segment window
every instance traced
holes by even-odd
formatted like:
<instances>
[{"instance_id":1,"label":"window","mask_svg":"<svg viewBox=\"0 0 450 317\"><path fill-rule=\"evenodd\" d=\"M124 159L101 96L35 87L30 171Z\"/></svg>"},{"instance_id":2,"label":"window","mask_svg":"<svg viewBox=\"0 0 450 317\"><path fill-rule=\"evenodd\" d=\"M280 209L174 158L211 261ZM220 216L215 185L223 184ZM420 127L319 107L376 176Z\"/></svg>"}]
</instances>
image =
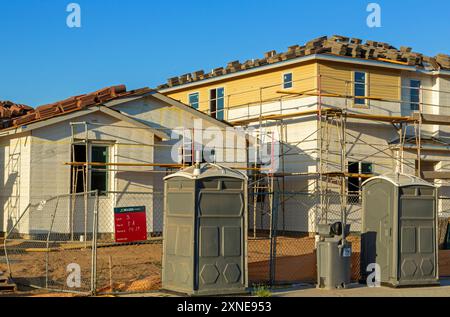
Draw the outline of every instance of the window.
<instances>
[{"instance_id":1,"label":"window","mask_svg":"<svg viewBox=\"0 0 450 317\"><path fill-rule=\"evenodd\" d=\"M71 175L71 193L81 193L85 191L84 186L86 167L84 166L72 166ZM87 162L86 155L86 147L83 145L75 145L73 148L72 163L82 163Z\"/></svg>"},{"instance_id":2,"label":"window","mask_svg":"<svg viewBox=\"0 0 450 317\"><path fill-rule=\"evenodd\" d=\"M284 89L288 89L293 87L293 74L291 73L287 73L283 75L283 87Z\"/></svg>"},{"instance_id":3,"label":"window","mask_svg":"<svg viewBox=\"0 0 450 317\"><path fill-rule=\"evenodd\" d=\"M347 182L348 192L348 203L359 203L360 199L360 193L362 189L361 186L365 179L358 177L349 177ZM355 174L365 175L369 175L373 174L373 164L365 162L349 162L348 167L348 173Z\"/></svg>"},{"instance_id":4,"label":"window","mask_svg":"<svg viewBox=\"0 0 450 317\"><path fill-rule=\"evenodd\" d=\"M365 72L354 72L354 97L355 95L354 104L357 105L362 106L366 105L366 99L360 98L355 98L358 97L366 97L367 87L367 83L366 78L367 76Z\"/></svg>"},{"instance_id":5,"label":"window","mask_svg":"<svg viewBox=\"0 0 450 317\"><path fill-rule=\"evenodd\" d=\"M224 88L216 88L218 89L214 89L210 90L210 113L212 117L217 119L220 120L224 120Z\"/></svg>"},{"instance_id":6,"label":"window","mask_svg":"<svg viewBox=\"0 0 450 317\"><path fill-rule=\"evenodd\" d=\"M91 183L90 190L98 190L100 195L105 195L108 188L108 178L107 165L101 166L94 166L91 171L91 180L90 178ZM91 152L92 162L97 163L108 163L109 159L109 146L91 146Z\"/></svg>"},{"instance_id":7,"label":"window","mask_svg":"<svg viewBox=\"0 0 450 317\"><path fill-rule=\"evenodd\" d=\"M107 165L103 166L92 166L90 174L90 183L87 189L85 188L86 170L86 166L72 166L71 183L72 184L71 191L73 193L81 193L85 191L91 191L98 190L100 195L105 195L108 190L108 178ZM91 145L90 150L91 161L94 163L109 163L109 147L105 146ZM86 155L86 145L74 145L73 162L83 163L87 162Z\"/></svg>"},{"instance_id":8,"label":"window","mask_svg":"<svg viewBox=\"0 0 450 317\"><path fill-rule=\"evenodd\" d=\"M193 108L198 110L199 106L199 93L191 93L188 98L189 100L189 105Z\"/></svg>"},{"instance_id":9,"label":"window","mask_svg":"<svg viewBox=\"0 0 450 317\"><path fill-rule=\"evenodd\" d=\"M410 83L410 110L415 111L419 111L420 97L421 80L411 80Z\"/></svg>"}]
</instances>

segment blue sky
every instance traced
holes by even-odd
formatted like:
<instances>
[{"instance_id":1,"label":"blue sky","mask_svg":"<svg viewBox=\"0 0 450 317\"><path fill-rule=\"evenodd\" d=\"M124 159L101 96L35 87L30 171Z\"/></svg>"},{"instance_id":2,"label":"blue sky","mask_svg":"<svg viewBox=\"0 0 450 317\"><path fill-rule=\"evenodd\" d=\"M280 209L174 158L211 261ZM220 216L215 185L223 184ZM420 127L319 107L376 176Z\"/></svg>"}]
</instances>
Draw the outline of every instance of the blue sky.
<instances>
[{"instance_id":1,"label":"blue sky","mask_svg":"<svg viewBox=\"0 0 450 317\"><path fill-rule=\"evenodd\" d=\"M411 46L416 51L434 56L438 53L450 53L450 1L446 0L371 0L325 0L319 1L287 0L283 1L267 0L187 0L183 1L119 0L9 0L0 2L0 100L10 100L36 106L63 99L67 97L96 90L103 87L123 83L130 89L148 86L153 87L165 82L167 78L202 69L207 71L233 60L243 60L261 57L263 53L272 49L280 51L294 44L301 44L318 36L338 34L387 42L399 47L403 45ZM366 24L366 7L371 2L377 2L382 7L382 28L369 28ZM66 24L66 6L73 1L81 5L82 28L68 28Z\"/></svg>"}]
</instances>

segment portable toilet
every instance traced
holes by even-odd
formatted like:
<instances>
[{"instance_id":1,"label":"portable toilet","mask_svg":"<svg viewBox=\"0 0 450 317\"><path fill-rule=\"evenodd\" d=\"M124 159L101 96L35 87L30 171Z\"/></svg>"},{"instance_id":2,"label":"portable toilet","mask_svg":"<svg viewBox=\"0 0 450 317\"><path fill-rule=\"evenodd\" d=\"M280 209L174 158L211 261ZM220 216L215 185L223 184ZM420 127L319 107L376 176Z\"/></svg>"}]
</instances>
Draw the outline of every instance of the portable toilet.
<instances>
[{"instance_id":1,"label":"portable toilet","mask_svg":"<svg viewBox=\"0 0 450 317\"><path fill-rule=\"evenodd\" d=\"M214 164L207 163L190 167L169 176L165 177L165 191L162 288L168 290L191 295L216 295L244 293L248 287L247 262L247 176L239 171Z\"/></svg>"},{"instance_id":2,"label":"portable toilet","mask_svg":"<svg viewBox=\"0 0 450 317\"><path fill-rule=\"evenodd\" d=\"M362 197L363 201L362 231L361 244L361 276L364 281L375 267L373 264L378 264L381 284L385 284L393 287L408 286L434 285L439 284L438 264L437 215L437 190L435 186L417 177L403 174L390 174L372 178L363 183ZM372 263L372 268L368 267Z\"/></svg>"}]
</instances>

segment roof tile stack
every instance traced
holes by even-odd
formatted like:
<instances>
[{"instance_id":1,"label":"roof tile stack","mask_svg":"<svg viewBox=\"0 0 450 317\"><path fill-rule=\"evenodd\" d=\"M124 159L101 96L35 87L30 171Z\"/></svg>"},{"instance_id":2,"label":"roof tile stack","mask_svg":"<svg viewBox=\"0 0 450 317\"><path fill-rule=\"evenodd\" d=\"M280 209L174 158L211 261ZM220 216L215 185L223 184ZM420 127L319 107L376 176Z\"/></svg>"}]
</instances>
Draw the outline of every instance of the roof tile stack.
<instances>
[{"instance_id":1,"label":"roof tile stack","mask_svg":"<svg viewBox=\"0 0 450 317\"><path fill-rule=\"evenodd\" d=\"M327 54L387 62L399 63L429 70L436 70L445 69L450 70L450 55L440 54L434 57L430 57L413 51L411 47L403 46L399 49L387 43L370 40L364 42L362 39L345 37L340 35L334 35L330 37L325 36L314 39L308 42L304 46L296 45L290 46L286 52L278 53L274 50L265 53L263 58L259 59L249 60L242 63L235 61L228 63L226 68L217 68L209 73L202 71L198 71L194 73L177 77L170 78L167 83L157 87L157 89L161 89L178 86L188 82L193 82L237 72L257 67L280 62L303 56L314 54Z\"/></svg>"}]
</instances>

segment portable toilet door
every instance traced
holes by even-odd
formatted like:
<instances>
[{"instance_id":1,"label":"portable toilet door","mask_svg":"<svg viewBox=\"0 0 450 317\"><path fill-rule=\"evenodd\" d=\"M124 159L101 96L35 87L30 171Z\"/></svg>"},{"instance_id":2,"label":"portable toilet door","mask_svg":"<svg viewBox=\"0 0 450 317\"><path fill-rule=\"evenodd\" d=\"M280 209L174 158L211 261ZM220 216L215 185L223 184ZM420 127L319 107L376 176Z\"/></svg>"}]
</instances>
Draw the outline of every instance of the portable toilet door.
<instances>
[{"instance_id":1,"label":"portable toilet door","mask_svg":"<svg viewBox=\"0 0 450 317\"><path fill-rule=\"evenodd\" d=\"M436 188L430 184L428 186L424 185L402 187L399 189L400 193L399 206L399 234L400 238L399 253L399 285L412 285L433 284L438 282L438 263L437 214L437 209Z\"/></svg>"},{"instance_id":2,"label":"portable toilet door","mask_svg":"<svg viewBox=\"0 0 450 317\"><path fill-rule=\"evenodd\" d=\"M395 174L375 177L370 179L363 183L363 222L361 248L361 273L363 280L367 275L367 265L375 263L379 265L381 276L381 283L393 286L422 285L433 285L438 284L437 232L437 191L434 185L414 176L401 174Z\"/></svg>"},{"instance_id":3,"label":"portable toilet door","mask_svg":"<svg viewBox=\"0 0 450 317\"><path fill-rule=\"evenodd\" d=\"M163 274L163 288L192 295L214 295L244 293L248 287L247 268L247 176L241 172L214 164L201 164L199 168L191 167L165 178L166 200L164 231Z\"/></svg>"}]
</instances>

